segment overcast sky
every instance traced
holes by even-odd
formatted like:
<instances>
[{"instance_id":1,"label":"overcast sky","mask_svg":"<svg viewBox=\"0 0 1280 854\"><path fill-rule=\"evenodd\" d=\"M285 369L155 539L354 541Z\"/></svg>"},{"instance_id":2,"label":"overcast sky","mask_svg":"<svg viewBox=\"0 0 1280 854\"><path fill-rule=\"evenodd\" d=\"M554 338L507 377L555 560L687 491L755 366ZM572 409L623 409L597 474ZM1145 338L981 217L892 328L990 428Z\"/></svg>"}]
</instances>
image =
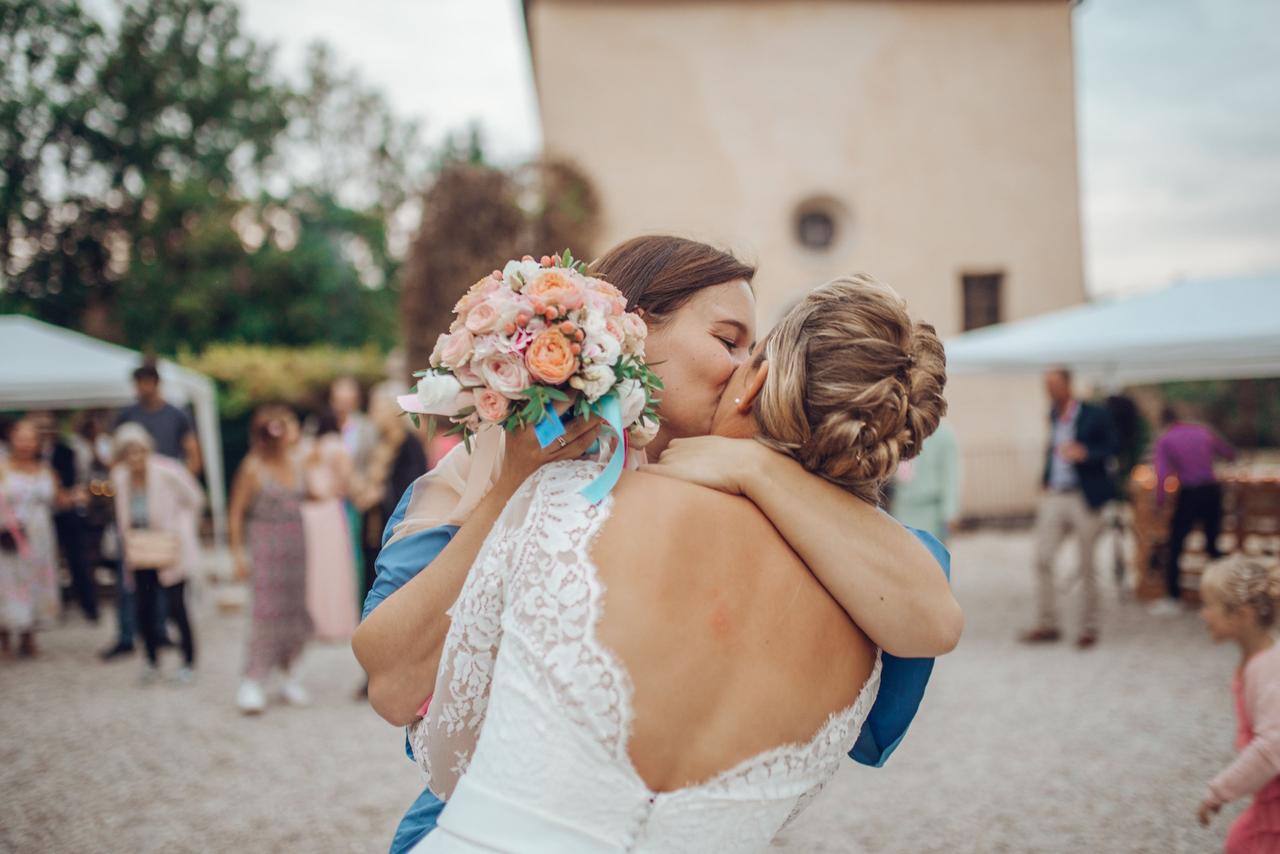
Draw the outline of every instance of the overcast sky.
<instances>
[{"instance_id":1,"label":"overcast sky","mask_svg":"<svg viewBox=\"0 0 1280 854\"><path fill-rule=\"evenodd\" d=\"M1280 3L1275 0L1087 0L1074 10L1086 265L1089 289L1097 295L1150 287L1182 277L1280 270ZM282 69L297 69L306 43L325 39L368 82L383 90L399 113L420 119L431 142L476 122L482 127L488 152L497 159L514 162L536 153L540 144L536 101L518 0L241 0L248 31L278 44Z\"/></svg>"}]
</instances>

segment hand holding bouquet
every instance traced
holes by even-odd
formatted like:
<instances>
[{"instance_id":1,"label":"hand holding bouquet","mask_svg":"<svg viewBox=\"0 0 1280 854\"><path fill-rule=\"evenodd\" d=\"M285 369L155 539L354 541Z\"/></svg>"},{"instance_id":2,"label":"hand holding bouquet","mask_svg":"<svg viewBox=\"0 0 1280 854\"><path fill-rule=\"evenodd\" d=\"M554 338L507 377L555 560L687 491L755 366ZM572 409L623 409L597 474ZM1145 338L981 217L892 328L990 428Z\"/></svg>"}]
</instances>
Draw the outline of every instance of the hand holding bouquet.
<instances>
[{"instance_id":1,"label":"hand holding bouquet","mask_svg":"<svg viewBox=\"0 0 1280 854\"><path fill-rule=\"evenodd\" d=\"M468 447L478 431L498 426L510 432L533 425L544 448L563 431L554 403L567 403L572 416L600 415L627 447L641 448L656 435L658 424L654 394L663 386L643 360L647 328L637 313L628 313L625 297L610 283L587 275L585 266L566 251L560 256L516 260L473 285L454 308L456 316L448 332L438 339L427 370L418 372L413 393L398 398L407 413L445 416L453 423L447 434L461 434Z\"/></svg>"}]
</instances>

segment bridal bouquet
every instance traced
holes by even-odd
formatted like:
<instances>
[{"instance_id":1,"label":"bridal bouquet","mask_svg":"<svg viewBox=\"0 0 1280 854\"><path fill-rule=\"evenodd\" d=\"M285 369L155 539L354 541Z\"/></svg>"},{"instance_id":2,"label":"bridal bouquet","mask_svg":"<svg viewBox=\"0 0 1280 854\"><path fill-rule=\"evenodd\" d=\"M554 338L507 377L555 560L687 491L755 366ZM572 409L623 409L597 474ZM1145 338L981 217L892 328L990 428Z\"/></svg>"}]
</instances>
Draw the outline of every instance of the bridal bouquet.
<instances>
[{"instance_id":1,"label":"bridal bouquet","mask_svg":"<svg viewBox=\"0 0 1280 854\"><path fill-rule=\"evenodd\" d=\"M658 427L654 395L663 386L643 360L647 327L637 314L626 312L626 299L613 284L587 275L585 266L566 249L561 255L512 261L473 285L455 306L455 318L448 333L440 335L430 359L430 369L414 373L418 381L410 394L399 397L401 408L413 415L443 415L453 424L447 434L461 434L469 449L477 432L498 426L510 432L532 424L544 448L564 432L553 405L557 402L570 404L565 418L593 414L603 417L626 447L640 448L653 439Z\"/></svg>"}]
</instances>

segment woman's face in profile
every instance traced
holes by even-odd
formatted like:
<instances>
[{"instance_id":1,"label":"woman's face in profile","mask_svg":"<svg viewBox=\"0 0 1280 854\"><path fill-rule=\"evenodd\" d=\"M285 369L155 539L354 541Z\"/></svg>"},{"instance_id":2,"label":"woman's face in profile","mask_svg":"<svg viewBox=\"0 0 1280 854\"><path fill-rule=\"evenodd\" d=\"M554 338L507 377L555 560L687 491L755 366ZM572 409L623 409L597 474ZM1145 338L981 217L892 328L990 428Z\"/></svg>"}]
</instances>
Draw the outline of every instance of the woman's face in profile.
<instances>
[{"instance_id":1,"label":"woman's face in profile","mask_svg":"<svg viewBox=\"0 0 1280 854\"><path fill-rule=\"evenodd\" d=\"M748 358L737 367L727 384L715 411L710 433L714 435L735 438L747 438L756 435L757 425L750 411L742 412L739 404L745 400L750 403L751 394L762 364L756 362L756 357L763 354L766 342L762 340L756 344L748 354Z\"/></svg>"},{"instance_id":2,"label":"woman's face in profile","mask_svg":"<svg viewBox=\"0 0 1280 854\"><path fill-rule=\"evenodd\" d=\"M665 323L651 329L646 344L646 359L663 383L660 410L663 422L654 450L659 453L671 439L709 434L722 396L736 370L747 361L755 336L755 298L746 280L735 280L702 289L684 305L667 317Z\"/></svg>"}]
</instances>

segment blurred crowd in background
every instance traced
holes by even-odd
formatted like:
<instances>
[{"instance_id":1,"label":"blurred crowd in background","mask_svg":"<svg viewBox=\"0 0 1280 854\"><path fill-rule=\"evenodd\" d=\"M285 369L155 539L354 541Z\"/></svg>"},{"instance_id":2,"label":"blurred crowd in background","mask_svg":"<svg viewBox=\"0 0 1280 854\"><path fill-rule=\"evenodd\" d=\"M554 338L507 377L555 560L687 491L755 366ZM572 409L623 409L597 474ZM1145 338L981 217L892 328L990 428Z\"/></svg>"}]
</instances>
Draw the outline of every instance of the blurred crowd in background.
<instances>
[{"instance_id":1,"label":"blurred crowd in background","mask_svg":"<svg viewBox=\"0 0 1280 854\"><path fill-rule=\"evenodd\" d=\"M0 455L0 636L6 656L39 657L38 632L79 615L93 624L104 623L100 602L114 602L109 640L99 654L104 663L141 656L143 684L166 678L182 684L194 678L198 650L197 633L187 609L188 585L232 581L219 571L205 507L201 451L190 413L165 401L158 370L148 362L133 372L136 402L117 411L91 410L69 413L30 411L5 420ZM252 617L245 668L237 703L247 713L265 709L264 683L274 677L288 702L307 703L307 692L289 674L307 639L348 640L355 627L386 522L406 488L452 445L454 439L438 436L429 444L395 405L396 383L379 383L366 391L355 378L342 375L332 382L325 406L304 414L278 403L259 406L252 417L249 447L233 479L230 562L237 580L250 581ZM163 650L173 647L178 661L162 675Z\"/></svg>"}]
</instances>

